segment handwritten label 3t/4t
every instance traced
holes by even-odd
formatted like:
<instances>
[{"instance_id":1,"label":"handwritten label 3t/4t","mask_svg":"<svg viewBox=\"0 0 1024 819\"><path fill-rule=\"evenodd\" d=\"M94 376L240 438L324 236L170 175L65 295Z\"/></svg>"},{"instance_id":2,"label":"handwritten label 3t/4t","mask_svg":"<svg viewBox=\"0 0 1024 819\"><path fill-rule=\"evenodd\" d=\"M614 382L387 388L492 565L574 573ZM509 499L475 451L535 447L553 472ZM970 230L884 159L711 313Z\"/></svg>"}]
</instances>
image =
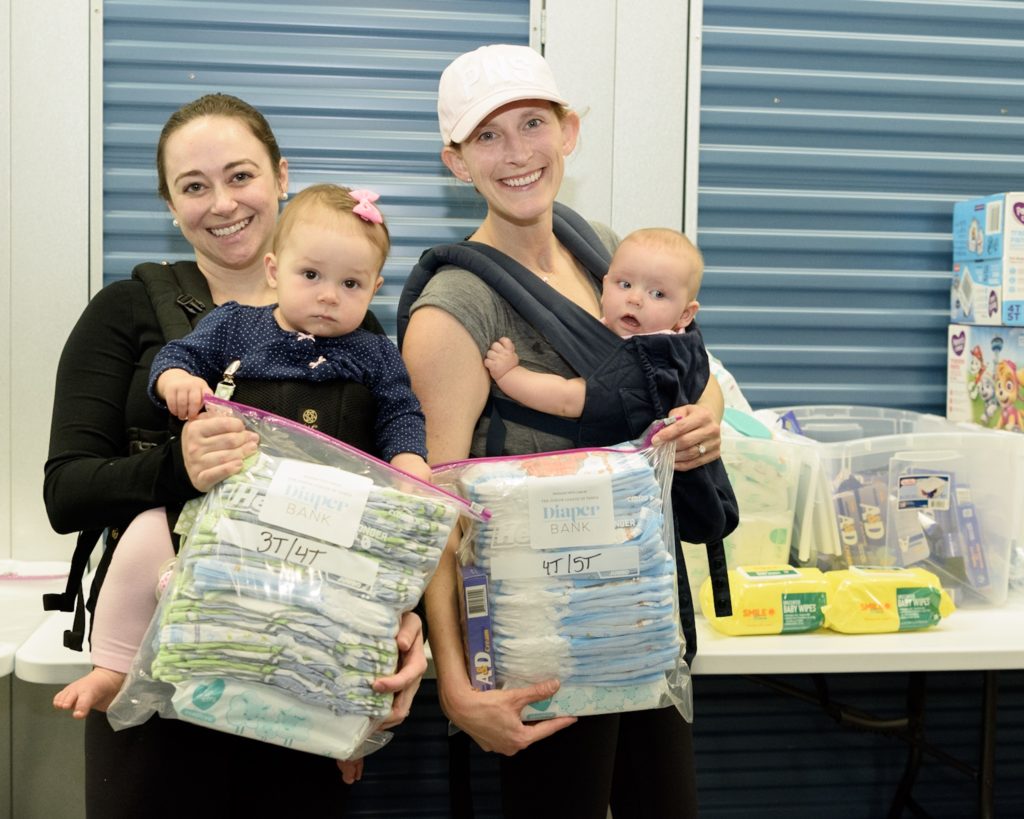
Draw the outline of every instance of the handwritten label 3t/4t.
<instances>
[{"instance_id":1,"label":"handwritten label 3t/4t","mask_svg":"<svg viewBox=\"0 0 1024 819\"><path fill-rule=\"evenodd\" d=\"M344 548L259 524L227 518L222 518L218 523L218 536L223 543L296 566L311 568L334 576L344 585L355 590L368 591L372 589L378 572L378 563L354 550Z\"/></svg>"}]
</instances>

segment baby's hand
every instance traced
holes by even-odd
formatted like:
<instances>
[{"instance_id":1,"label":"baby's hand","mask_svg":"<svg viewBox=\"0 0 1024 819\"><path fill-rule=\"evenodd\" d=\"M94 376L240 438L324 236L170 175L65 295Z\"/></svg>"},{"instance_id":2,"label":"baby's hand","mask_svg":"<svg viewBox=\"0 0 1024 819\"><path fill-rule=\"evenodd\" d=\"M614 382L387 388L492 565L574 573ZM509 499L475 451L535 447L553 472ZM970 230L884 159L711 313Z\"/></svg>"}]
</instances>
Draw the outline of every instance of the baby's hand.
<instances>
[{"instance_id":1,"label":"baby's hand","mask_svg":"<svg viewBox=\"0 0 1024 819\"><path fill-rule=\"evenodd\" d=\"M392 466L402 470L427 483L432 483L431 471L430 467L422 457L414 453L405 452L397 454L390 462Z\"/></svg>"},{"instance_id":2,"label":"baby's hand","mask_svg":"<svg viewBox=\"0 0 1024 819\"><path fill-rule=\"evenodd\" d=\"M362 776L364 768L364 762L362 758L355 760L335 760L345 783L350 785L360 780Z\"/></svg>"},{"instance_id":3,"label":"baby's hand","mask_svg":"<svg viewBox=\"0 0 1024 819\"><path fill-rule=\"evenodd\" d=\"M159 376L155 388L157 393L167 405L170 412L181 420L188 420L198 415L204 403L205 395L214 393L205 381L180 369L168 369Z\"/></svg>"},{"instance_id":4,"label":"baby's hand","mask_svg":"<svg viewBox=\"0 0 1024 819\"><path fill-rule=\"evenodd\" d=\"M512 369L520 364L513 342L508 337L502 337L491 345L485 356L484 364L494 381L498 382Z\"/></svg>"}]
</instances>

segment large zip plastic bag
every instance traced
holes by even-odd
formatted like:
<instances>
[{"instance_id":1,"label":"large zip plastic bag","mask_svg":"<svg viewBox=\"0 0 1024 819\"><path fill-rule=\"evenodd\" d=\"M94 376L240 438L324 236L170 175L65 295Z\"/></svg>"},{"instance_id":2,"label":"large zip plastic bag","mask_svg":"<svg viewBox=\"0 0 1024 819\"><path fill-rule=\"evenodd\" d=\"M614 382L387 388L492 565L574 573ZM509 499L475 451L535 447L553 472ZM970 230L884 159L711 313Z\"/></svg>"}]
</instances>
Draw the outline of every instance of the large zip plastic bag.
<instances>
[{"instance_id":1,"label":"large zip plastic bag","mask_svg":"<svg viewBox=\"0 0 1024 819\"><path fill-rule=\"evenodd\" d=\"M674 529L669 502L675 443L652 446L649 440L664 424L658 421L639 440L605 448L585 448L532 455L464 460L435 468L435 481L491 511L491 517L466 526L459 553L459 563L486 577L487 634L495 683L499 687L518 687L555 677L562 685L552 700L524 709L524 719L648 709L674 704L688 720L692 715L692 702L679 617ZM476 641L468 633L470 676L481 663Z\"/></svg>"},{"instance_id":2,"label":"large zip plastic bag","mask_svg":"<svg viewBox=\"0 0 1024 819\"><path fill-rule=\"evenodd\" d=\"M391 711L392 695L374 692L371 682L394 672L399 657L395 640L401 615L415 607L432 575L460 511L477 518L485 515L451 493L420 481L350 446L270 413L211 397L207 403L217 411L233 414L260 437L259 448L242 469L186 508L178 527L184 535L175 567L124 688L107 713L115 729L141 723L154 713L338 759L358 758L387 740L375 729Z\"/></svg>"}]
</instances>

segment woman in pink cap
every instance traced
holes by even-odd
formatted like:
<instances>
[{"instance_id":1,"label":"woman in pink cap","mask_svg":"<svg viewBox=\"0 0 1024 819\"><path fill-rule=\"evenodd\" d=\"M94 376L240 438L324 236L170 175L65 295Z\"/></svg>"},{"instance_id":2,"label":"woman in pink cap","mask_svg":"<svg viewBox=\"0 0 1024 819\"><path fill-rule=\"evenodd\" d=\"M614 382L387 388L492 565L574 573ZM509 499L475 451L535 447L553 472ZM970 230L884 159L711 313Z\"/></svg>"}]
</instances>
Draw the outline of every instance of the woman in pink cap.
<instances>
[{"instance_id":1,"label":"woman in pink cap","mask_svg":"<svg viewBox=\"0 0 1024 819\"><path fill-rule=\"evenodd\" d=\"M461 643L454 555L449 551L426 595L432 651L438 673L440 702L451 720L486 750L501 753L502 804L505 816L605 817L610 803L615 818L689 816L697 814L691 728L675 708L524 723L519 715L525 706L555 694L559 683L553 679L526 688L479 692L470 685ZM500 251L597 319L600 315L599 277L604 271L589 270L554 236L554 203L563 178L565 160L576 144L581 121L559 92L545 59L528 47L492 44L460 56L447 67L440 80L438 105L443 161L456 178L474 187L487 203L487 215L469 239ZM427 419L428 451L433 464L484 455L489 419L484 411L493 387L483 360L494 339L510 338L528 368L572 378L575 374L545 339L519 316L510 304L469 271L447 266L436 273L411 306L402 352ZM699 403L671 410L678 421L658 435L676 440L676 470L693 470L720 457L721 392L713 378ZM504 454L524 454L570 448L571 440L505 420ZM618 240L606 227L594 226L610 250Z\"/></svg>"}]
</instances>

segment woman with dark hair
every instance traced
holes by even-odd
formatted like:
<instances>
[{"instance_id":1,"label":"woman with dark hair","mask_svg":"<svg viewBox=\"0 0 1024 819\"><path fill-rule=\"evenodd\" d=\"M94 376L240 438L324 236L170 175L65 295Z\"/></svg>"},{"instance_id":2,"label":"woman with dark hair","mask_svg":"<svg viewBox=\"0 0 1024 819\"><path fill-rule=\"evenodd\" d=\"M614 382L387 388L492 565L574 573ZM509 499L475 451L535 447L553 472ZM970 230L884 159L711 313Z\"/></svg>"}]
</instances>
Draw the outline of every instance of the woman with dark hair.
<instances>
[{"instance_id":1,"label":"woman with dark hair","mask_svg":"<svg viewBox=\"0 0 1024 819\"><path fill-rule=\"evenodd\" d=\"M140 513L161 506L173 511L241 468L243 458L255 451L257 441L237 419L202 415L186 424L179 438L169 431L167 413L158 409L146 394L151 361L167 341L146 284L135 277L106 286L90 301L65 345L58 369L44 495L50 522L57 531L106 530L106 546L89 602L94 606L110 557L125 526ZM193 300L186 307L202 313L229 300L256 307L276 302L263 267L283 200L287 198L288 165L264 116L242 99L214 93L187 104L170 116L159 138L157 154L158 189L181 232L195 250L195 260L167 264L168 273L191 282ZM169 719L153 718L141 726L114 732L102 712L91 711L86 719L86 802L89 817L276 815L342 816L347 790L335 761ZM377 690L397 693L390 725L404 719L426 666L419 617L406 614L397 639L404 659L395 675L376 681ZM380 333L380 326L370 313L362 326Z\"/></svg>"}]
</instances>

